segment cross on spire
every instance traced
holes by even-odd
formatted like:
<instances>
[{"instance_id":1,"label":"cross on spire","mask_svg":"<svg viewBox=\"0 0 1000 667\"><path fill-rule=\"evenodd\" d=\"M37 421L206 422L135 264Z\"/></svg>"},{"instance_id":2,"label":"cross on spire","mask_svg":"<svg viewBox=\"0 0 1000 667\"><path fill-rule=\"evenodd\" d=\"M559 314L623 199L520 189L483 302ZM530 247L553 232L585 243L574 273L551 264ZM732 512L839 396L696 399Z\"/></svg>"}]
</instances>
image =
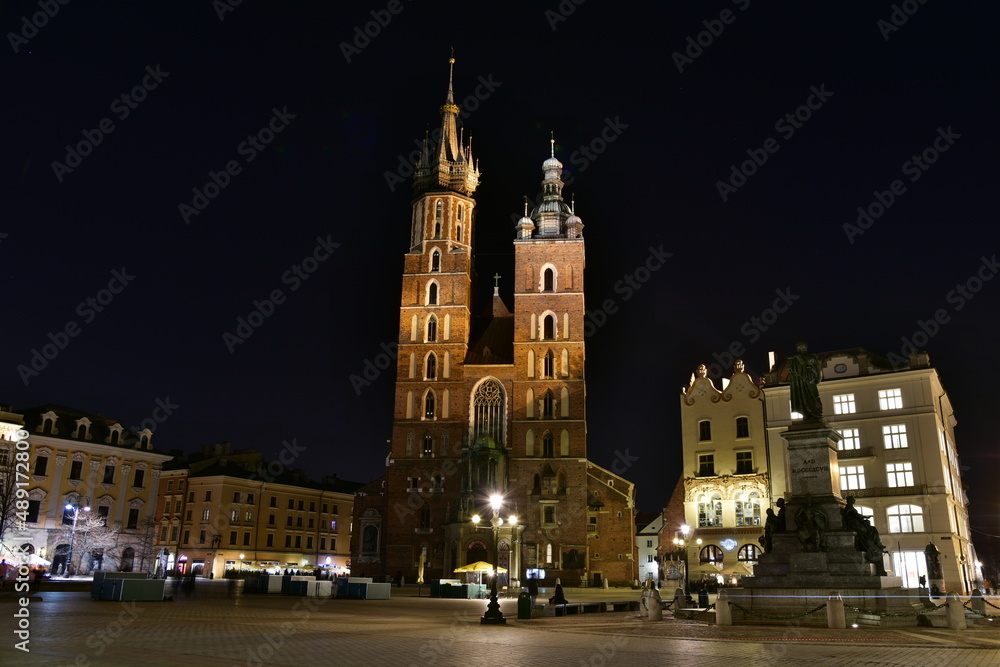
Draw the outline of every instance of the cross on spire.
<instances>
[{"instance_id":1,"label":"cross on spire","mask_svg":"<svg viewBox=\"0 0 1000 667\"><path fill-rule=\"evenodd\" d=\"M501 277L500 273L496 273L493 277L495 281L494 296L499 296L499 281Z\"/></svg>"}]
</instances>

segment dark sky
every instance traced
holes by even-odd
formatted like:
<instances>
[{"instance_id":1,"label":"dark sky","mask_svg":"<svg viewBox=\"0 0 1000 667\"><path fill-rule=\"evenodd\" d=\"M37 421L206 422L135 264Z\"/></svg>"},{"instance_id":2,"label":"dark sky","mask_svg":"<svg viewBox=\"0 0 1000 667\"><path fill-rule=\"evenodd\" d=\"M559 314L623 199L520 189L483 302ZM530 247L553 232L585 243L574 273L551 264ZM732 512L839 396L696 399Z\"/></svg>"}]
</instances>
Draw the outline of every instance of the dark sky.
<instances>
[{"instance_id":1,"label":"dark sky","mask_svg":"<svg viewBox=\"0 0 1000 667\"><path fill-rule=\"evenodd\" d=\"M244 3L223 12L224 2L145 3L108 1L59 5L55 17L42 17L34 2L4 2L0 15L4 33L0 259L7 316L3 327L0 400L22 407L51 402L108 414L134 426L152 417L159 401L176 406L156 430L157 447L187 449L221 439L276 454L286 438L308 448L299 462L310 472L366 481L380 475L393 412L390 372L356 392L350 381L397 336L400 274L409 236L410 182L399 184L400 160L438 119L446 88L449 48L455 48L455 89L481 167L476 244L481 297L489 294L497 271L509 303L513 228L524 195L536 196L552 130L586 229L588 307L613 299L616 309L588 340L589 446L594 461L611 467L617 450L639 458L625 475L638 483L641 510L663 507L680 471L678 392L696 366L737 343L751 373L764 373L769 349L788 355L801 337L816 351L860 347L889 356L937 313L942 322L924 344L953 398L974 529L1000 535L995 418L989 383L1000 300L1000 280L975 282L997 272L996 183L995 2L766 3L755 0L666 3ZM284 299L238 344L223 338L277 289ZM673 255L631 294L621 281L645 264L651 247ZM304 279L285 273L315 252L319 239L339 246ZM65 345L33 376L17 370L54 338ZM793 305L773 321L767 315L781 292ZM853 231L860 206L876 215Z\"/></svg>"}]
</instances>

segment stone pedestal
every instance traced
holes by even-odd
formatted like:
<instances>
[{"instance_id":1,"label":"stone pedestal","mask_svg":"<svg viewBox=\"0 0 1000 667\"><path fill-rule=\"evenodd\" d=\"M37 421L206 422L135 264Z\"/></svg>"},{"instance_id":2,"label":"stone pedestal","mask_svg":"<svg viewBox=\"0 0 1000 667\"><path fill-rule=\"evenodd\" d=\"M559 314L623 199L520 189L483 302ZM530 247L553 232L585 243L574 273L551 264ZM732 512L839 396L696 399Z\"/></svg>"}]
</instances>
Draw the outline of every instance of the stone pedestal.
<instances>
[{"instance_id":1,"label":"stone pedestal","mask_svg":"<svg viewBox=\"0 0 1000 667\"><path fill-rule=\"evenodd\" d=\"M772 534L772 550L761 555L752 576L743 579L743 588L730 593L732 601L759 613L787 615L804 612L824 603L835 590L841 595L847 605L880 612L907 610L910 604L908 597L900 588L902 578L894 576L879 576L874 565L865 561L865 555L856 548L854 531L844 529L841 508L845 505L841 495L837 444L842 436L824 425L815 423L798 425L781 435L788 443L789 467L792 493L785 506L786 532ZM798 525L796 515L809 506L827 519L820 544L802 542L815 534ZM822 622L826 617L820 614L817 620Z\"/></svg>"}]
</instances>

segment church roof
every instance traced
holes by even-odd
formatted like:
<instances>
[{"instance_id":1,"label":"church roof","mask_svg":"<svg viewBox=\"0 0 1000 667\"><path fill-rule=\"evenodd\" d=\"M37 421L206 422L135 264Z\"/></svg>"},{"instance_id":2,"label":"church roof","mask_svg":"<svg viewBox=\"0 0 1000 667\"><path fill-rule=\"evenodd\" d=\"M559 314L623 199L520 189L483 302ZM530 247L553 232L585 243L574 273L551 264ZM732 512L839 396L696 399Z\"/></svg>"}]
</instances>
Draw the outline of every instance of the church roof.
<instances>
[{"instance_id":1,"label":"church roof","mask_svg":"<svg viewBox=\"0 0 1000 667\"><path fill-rule=\"evenodd\" d=\"M490 310L477 317L474 323L470 346L465 359L465 364L480 365L505 365L513 363L514 318L501 297L494 295Z\"/></svg>"}]
</instances>

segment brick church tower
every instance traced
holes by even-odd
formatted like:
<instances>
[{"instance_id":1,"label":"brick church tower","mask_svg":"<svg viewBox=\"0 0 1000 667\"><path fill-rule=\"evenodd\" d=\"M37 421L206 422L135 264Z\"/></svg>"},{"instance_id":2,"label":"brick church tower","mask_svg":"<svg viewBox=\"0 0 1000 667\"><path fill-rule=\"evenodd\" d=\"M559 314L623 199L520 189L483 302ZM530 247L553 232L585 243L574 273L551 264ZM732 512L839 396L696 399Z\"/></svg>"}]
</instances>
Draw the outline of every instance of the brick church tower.
<instances>
[{"instance_id":1,"label":"brick church tower","mask_svg":"<svg viewBox=\"0 0 1000 667\"><path fill-rule=\"evenodd\" d=\"M484 308L473 305L473 242L476 222L474 194L481 176L469 145L461 143L450 76L437 146L426 140L416 171L409 251L405 254L400 307L400 330L393 429L385 476L362 489L356 501L352 547L352 572L367 576L401 574L414 582L422 562L424 579L451 578L455 568L482 559L511 570L500 579L515 584L528 572L570 585L634 580L634 485L587 460L584 366L584 245L582 221L562 198L562 164L556 159L553 142L550 158L543 162L542 202L516 223L514 245L514 313L507 308L496 285L491 302ZM501 495L499 539L494 544L489 497Z\"/></svg>"}]
</instances>

